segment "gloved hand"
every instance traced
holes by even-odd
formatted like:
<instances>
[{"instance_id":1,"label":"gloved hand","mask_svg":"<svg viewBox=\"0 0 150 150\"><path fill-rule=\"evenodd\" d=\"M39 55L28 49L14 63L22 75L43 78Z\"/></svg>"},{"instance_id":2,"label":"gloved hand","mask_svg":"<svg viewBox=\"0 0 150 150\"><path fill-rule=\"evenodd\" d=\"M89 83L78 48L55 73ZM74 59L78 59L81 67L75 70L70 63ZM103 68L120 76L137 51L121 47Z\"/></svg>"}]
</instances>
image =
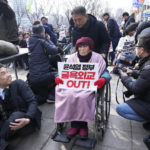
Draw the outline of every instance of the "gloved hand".
<instances>
[{"instance_id":1,"label":"gloved hand","mask_svg":"<svg viewBox=\"0 0 150 150\"><path fill-rule=\"evenodd\" d=\"M62 56L64 53L64 51L60 48L58 46L58 54L59 52Z\"/></svg>"},{"instance_id":2,"label":"gloved hand","mask_svg":"<svg viewBox=\"0 0 150 150\"><path fill-rule=\"evenodd\" d=\"M65 83L64 82L61 78L60 79L58 75L55 80L55 82L57 85Z\"/></svg>"},{"instance_id":3,"label":"gloved hand","mask_svg":"<svg viewBox=\"0 0 150 150\"><path fill-rule=\"evenodd\" d=\"M103 87L106 82L106 79L104 78L99 78L98 80L94 82L94 85L97 86L98 89L102 87Z\"/></svg>"}]
</instances>

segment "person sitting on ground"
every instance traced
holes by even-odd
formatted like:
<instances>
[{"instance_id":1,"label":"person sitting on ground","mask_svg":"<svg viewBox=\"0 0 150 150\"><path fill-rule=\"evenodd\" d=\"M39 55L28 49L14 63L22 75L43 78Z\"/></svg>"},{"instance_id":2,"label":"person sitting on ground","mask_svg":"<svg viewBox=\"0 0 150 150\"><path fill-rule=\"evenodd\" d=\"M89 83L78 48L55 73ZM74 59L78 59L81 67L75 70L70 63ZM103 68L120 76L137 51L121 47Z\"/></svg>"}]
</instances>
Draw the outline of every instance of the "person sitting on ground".
<instances>
[{"instance_id":1,"label":"person sitting on ground","mask_svg":"<svg viewBox=\"0 0 150 150\"><path fill-rule=\"evenodd\" d=\"M121 38L117 47L117 52L115 58L116 56L114 63L115 65L113 71L114 73L118 73L118 69L122 68L126 66L130 66L132 65L132 61L133 61L136 55L135 52L135 36L137 25L137 23L133 24L132 24L127 27L126 32L126 36Z\"/></svg>"},{"instance_id":2,"label":"person sitting on ground","mask_svg":"<svg viewBox=\"0 0 150 150\"><path fill-rule=\"evenodd\" d=\"M67 122L71 122L71 129L67 132L68 138L70 138L75 135L79 132L81 139L87 139L88 137L88 122L90 122L94 120L95 105L95 92L92 91L78 90L62 89L58 87L60 86L56 86L56 92L55 113L55 122L58 123ZM97 88L102 88L106 82L109 82L110 78L111 78L108 72L105 72L106 64L104 60L101 55L95 52L93 52L94 48L94 41L89 37L83 37L79 39L78 39L75 46L77 51L77 52L71 55L67 61L67 62L78 63L82 62L91 63L98 63L98 73L99 79L95 82L95 86L97 86ZM57 85L62 84L63 84L63 80L58 76L55 81ZM63 116L62 114L63 111Z\"/></svg>"},{"instance_id":3,"label":"person sitting on ground","mask_svg":"<svg viewBox=\"0 0 150 150\"><path fill-rule=\"evenodd\" d=\"M121 79L123 84L134 96L135 97L129 100L124 103L118 105L116 109L117 113L121 116L127 119L132 120L138 121L140 122L144 122L143 127L146 129L150 129L150 76L149 78L150 74L150 30L145 32L146 29L144 29L141 33L138 38L138 42L136 46L136 53L137 55L140 59L139 65L139 69L138 71L136 70L134 71L127 69L127 72L127 73L124 73L123 71L121 74ZM134 80L127 74L128 72L129 73L134 77L137 79L135 80Z\"/></svg>"},{"instance_id":4,"label":"person sitting on ground","mask_svg":"<svg viewBox=\"0 0 150 150\"><path fill-rule=\"evenodd\" d=\"M4 150L8 148L8 142L6 141L16 135L26 135L34 131L36 127L40 130L41 122L41 113L39 109L37 107L37 102L33 93L29 86L23 81L22 80L18 80L12 81L12 78L9 72L0 63L0 150Z\"/></svg>"},{"instance_id":5,"label":"person sitting on ground","mask_svg":"<svg viewBox=\"0 0 150 150\"><path fill-rule=\"evenodd\" d=\"M50 39L49 35L46 40L45 35L45 30L43 26L41 25L39 21L36 21L33 25L33 36L32 34L29 40L29 53L30 51L29 60L29 81L32 89L37 96L38 101L39 103L43 103L47 100L50 100L47 102L54 102L55 98L55 78L57 75L57 71L53 72L51 63L52 64L57 64L57 60L60 60L60 52L62 55L62 50L57 47L48 39ZM52 59L50 55L55 55L57 56L53 59L54 63L53 63L51 59Z\"/></svg>"}]
</instances>

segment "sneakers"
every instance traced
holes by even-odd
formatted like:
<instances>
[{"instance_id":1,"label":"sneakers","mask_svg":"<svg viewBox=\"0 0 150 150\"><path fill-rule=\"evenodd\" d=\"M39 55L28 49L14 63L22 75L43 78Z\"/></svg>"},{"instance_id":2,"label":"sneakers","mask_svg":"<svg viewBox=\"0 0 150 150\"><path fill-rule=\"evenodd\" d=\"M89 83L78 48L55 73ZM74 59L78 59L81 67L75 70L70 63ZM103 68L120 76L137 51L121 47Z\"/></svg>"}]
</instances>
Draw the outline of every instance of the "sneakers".
<instances>
[{"instance_id":1,"label":"sneakers","mask_svg":"<svg viewBox=\"0 0 150 150\"><path fill-rule=\"evenodd\" d=\"M80 138L84 140L88 138L88 128L84 128L80 129L79 135L80 133Z\"/></svg>"},{"instance_id":2,"label":"sneakers","mask_svg":"<svg viewBox=\"0 0 150 150\"><path fill-rule=\"evenodd\" d=\"M46 101L48 104L54 104L55 102L55 96L51 94L49 94Z\"/></svg>"},{"instance_id":3,"label":"sneakers","mask_svg":"<svg viewBox=\"0 0 150 150\"><path fill-rule=\"evenodd\" d=\"M46 99L48 100L45 101L49 104L54 104L56 102L53 100Z\"/></svg>"},{"instance_id":4,"label":"sneakers","mask_svg":"<svg viewBox=\"0 0 150 150\"><path fill-rule=\"evenodd\" d=\"M79 131L79 128L72 128L68 130L67 134L69 138L71 138L76 135Z\"/></svg>"},{"instance_id":5,"label":"sneakers","mask_svg":"<svg viewBox=\"0 0 150 150\"><path fill-rule=\"evenodd\" d=\"M144 142L148 149L149 150L150 148L150 135L148 136L147 136L143 139L143 143Z\"/></svg>"}]
</instances>

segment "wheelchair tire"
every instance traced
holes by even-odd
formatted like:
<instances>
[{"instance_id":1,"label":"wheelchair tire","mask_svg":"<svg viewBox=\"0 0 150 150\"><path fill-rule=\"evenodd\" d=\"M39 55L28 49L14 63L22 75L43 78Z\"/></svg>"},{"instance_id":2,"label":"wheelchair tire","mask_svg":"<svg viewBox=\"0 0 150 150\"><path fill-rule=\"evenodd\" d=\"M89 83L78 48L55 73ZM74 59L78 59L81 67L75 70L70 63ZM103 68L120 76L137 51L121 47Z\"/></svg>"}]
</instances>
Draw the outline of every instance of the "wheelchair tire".
<instances>
[{"instance_id":1,"label":"wheelchair tire","mask_svg":"<svg viewBox=\"0 0 150 150\"><path fill-rule=\"evenodd\" d=\"M109 82L105 87L104 91L105 93L104 94L105 98L104 103L104 107L105 119L107 123L109 118L110 112L111 98L111 87Z\"/></svg>"},{"instance_id":2,"label":"wheelchair tire","mask_svg":"<svg viewBox=\"0 0 150 150\"><path fill-rule=\"evenodd\" d=\"M95 130L96 134L95 132L96 137L101 137L98 139L102 140L107 127L108 120L110 113L110 107L111 97L111 93L110 84L106 84L108 85L105 85L102 89L98 90L96 104L95 120Z\"/></svg>"},{"instance_id":3,"label":"wheelchair tire","mask_svg":"<svg viewBox=\"0 0 150 150\"><path fill-rule=\"evenodd\" d=\"M100 128L99 133L100 139L102 142L104 135L105 132L103 128Z\"/></svg>"}]
</instances>

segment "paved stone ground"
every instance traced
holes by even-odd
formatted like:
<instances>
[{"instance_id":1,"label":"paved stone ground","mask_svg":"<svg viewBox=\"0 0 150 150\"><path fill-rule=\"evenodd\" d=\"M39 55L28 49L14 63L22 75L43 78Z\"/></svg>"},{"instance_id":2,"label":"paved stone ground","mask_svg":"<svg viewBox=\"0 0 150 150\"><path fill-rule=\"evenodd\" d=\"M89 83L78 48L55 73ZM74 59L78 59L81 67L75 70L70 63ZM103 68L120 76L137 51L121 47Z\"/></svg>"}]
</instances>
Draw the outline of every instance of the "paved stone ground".
<instances>
[{"instance_id":1,"label":"paved stone ground","mask_svg":"<svg viewBox=\"0 0 150 150\"><path fill-rule=\"evenodd\" d=\"M116 112L115 109L117 104L115 100L115 89L117 80L117 76L112 75L111 85L112 93L112 99L110 116L108 126L103 141L99 141L96 146L94 150L147 150L146 146L143 143L143 137L144 137L150 133L146 131L142 128L142 124L132 121L130 121L120 117ZM50 139L53 129L54 131L55 125L53 120L54 118L54 105L49 104L45 104L39 107L43 113L42 122L42 126L41 130L36 132L31 135L29 135L26 137L19 138L12 141L12 145L14 149L15 150L85 150L85 148L83 148L75 146L72 147L72 142L68 144L57 143ZM27 72L20 69L19 74L19 78L24 79L25 81ZM119 97L120 101L122 99L121 92L121 85L120 83L119 90ZM13 77L14 79L14 74Z\"/></svg>"}]
</instances>

